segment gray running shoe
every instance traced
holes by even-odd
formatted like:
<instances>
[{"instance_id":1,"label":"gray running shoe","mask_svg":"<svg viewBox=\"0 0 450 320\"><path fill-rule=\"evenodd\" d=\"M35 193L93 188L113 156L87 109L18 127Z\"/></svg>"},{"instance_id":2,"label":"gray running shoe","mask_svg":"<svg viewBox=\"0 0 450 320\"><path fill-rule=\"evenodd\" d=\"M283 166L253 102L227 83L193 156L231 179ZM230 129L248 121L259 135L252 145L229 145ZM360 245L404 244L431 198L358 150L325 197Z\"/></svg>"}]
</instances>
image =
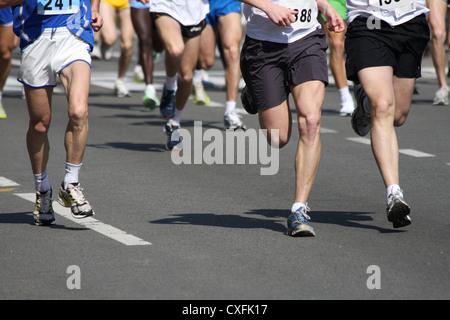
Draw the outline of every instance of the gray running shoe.
<instances>
[{"instance_id":1,"label":"gray running shoe","mask_svg":"<svg viewBox=\"0 0 450 320\"><path fill-rule=\"evenodd\" d=\"M301 237L311 236L315 236L315 231L313 227L309 225L310 218L306 213L311 210L307 206L299 208L297 211L291 213L287 219L287 234L294 237L298 236Z\"/></svg>"},{"instance_id":2,"label":"gray running shoe","mask_svg":"<svg viewBox=\"0 0 450 320\"><path fill-rule=\"evenodd\" d=\"M370 112L365 111L364 104L368 103L366 94L365 94L361 84L356 84L354 87L354 92L357 105L351 117L351 121L353 130L360 136L366 136L370 132L371 126L371 117Z\"/></svg>"},{"instance_id":3,"label":"gray running shoe","mask_svg":"<svg viewBox=\"0 0 450 320\"><path fill-rule=\"evenodd\" d=\"M450 88L448 87L443 87L439 89L438 89L436 93L435 92L435 97L433 101L433 105L449 105L449 94Z\"/></svg>"},{"instance_id":4,"label":"gray running shoe","mask_svg":"<svg viewBox=\"0 0 450 320\"><path fill-rule=\"evenodd\" d=\"M241 129L245 131L247 129L240 116L237 112L238 111L234 110L224 115L224 125L226 130L236 130Z\"/></svg>"},{"instance_id":5,"label":"gray running shoe","mask_svg":"<svg viewBox=\"0 0 450 320\"><path fill-rule=\"evenodd\" d=\"M61 186L59 192L58 203L65 207L70 207L71 211L73 217L77 219L85 218L91 216L95 214L90 204L85 198L83 194L83 190L79 183L75 184L68 184L67 189L63 189L63 183Z\"/></svg>"},{"instance_id":6,"label":"gray running shoe","mask_svg":"<svg viewBox=\"0 0 450 320\"><path fill-rule=\"evenodd\" d=\"M36 226L43 226L54 225L55 223L54 213L52 205L52 189L46 192L42 192L36 191L36 200L34 209L33 214L34 221Z\"/></svg>"},{"instance_id":7,"label":"gray running shoe","mask_svg":"<svg viewBox=\"0 0 450 320\"><path fill-rule=\"evenodd\" d=\"M182 144L182 140L179 133L180 125L177 121L176 121L172 119L168 120L163 129L163 130L166 134L168 136L168 140L166 146L166 150L172 150L177 151L182 150L183 146Z\"/></svg>"},{"instance_id":8,"label":"gray running shoe","mask_svg":"<svg viewBox=\"0 0 450 320\"><path fill-rule=\"evenodd\" d=\"M406 226L411 224L411 220L409 216L410 212L410 208L408 204L403 200L402 191L396 192L388 196L388 202L386 210L388 221L393 223L393 228L398 228Z\"/></svg>"}]
</instances>

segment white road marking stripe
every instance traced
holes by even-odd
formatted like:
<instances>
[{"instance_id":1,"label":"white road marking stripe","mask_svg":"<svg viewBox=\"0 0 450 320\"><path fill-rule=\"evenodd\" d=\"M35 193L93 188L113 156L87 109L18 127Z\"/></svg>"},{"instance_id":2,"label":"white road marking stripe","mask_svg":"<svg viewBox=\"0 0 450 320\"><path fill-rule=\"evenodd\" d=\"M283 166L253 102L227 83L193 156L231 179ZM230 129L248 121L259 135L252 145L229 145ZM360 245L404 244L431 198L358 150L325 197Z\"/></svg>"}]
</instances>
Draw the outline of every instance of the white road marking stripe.
<instances>
[{"instance_id":1,"label":"white road marking stripe","mask_svg":"<svg viewBox=\"0 0 450 320\"><path fill-rule=\"evenodd\" d=\"M411 149L400 149L399 151L400 153L414 157L420 158L423 157L435 157L435 155L430 154L426 153Z\"/></svg>"},{"instance_id":2,"label":"white road marking stripe","mask_svg":"<svg viewBox=\"0 0 450 320\"><path fill-rule=\"evenodd\" d=\"M371 140L367 138L359 137L354 137L356 138L350 137L352 138L347 138L345 139L351 141L355 142L360 143L367 145L371 145Z\"/></svg>"},{"instance_id":3,"label":"white road marking stripe","mask_svg":"<svg viewBox=\"0 0 450 320\"><path fill-rule=\"evenodd\" d=\"M9 187L20 186L20 185L13 181L4 177L0 177L0 187Z\"/></svg>"},{"instance_id":4,"label":"white road marking stripe","mask_svg":"<svg viewBox=\"0 0 450 320\"><path fill-rule=\"evenodd\" d=\"M55 201L53 206L54 212L62 216L63 217L101 234L128 246L152 245L151 243L143 240L133 235L126 233L126 232L109 225L103 223L91 217L86 218L82 219L76 219L72 217L71 213L70 208L63 207ZM35 193L18 193L14 194L24 199L34 203L35 201Z\"/></svg>"},{"instance_id":5,"label":"white road marking stripe","mask_svg":"<svg viewBox=\"0 0 450 320\"><path fill-rule=\"evenodd\" d=\"M429 157L435 157L435 155L430 154L419 151L412 149L401 149L400 148L399 153L410 156L418 158ZM346 138L346 140L364 144L367 145L371 145L371 140L367 138L357 137L355 138Z\"/></svg>"}]
</instances>

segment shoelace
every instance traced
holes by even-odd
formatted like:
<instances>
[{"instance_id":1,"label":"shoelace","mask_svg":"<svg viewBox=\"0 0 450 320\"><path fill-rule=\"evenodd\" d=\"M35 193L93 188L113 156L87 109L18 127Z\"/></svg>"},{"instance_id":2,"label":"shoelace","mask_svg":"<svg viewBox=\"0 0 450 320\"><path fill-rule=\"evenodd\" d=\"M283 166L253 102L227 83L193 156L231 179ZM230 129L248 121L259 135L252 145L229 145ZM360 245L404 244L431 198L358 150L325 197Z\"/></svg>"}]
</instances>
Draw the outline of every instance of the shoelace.
<instances>
[{"instance_id":1,"label":"shoelace","mask_svg":"<svg viewBox=\"0 0 450 320\"><path fill-rule=\"evenodd\" d=\"M81 205L86 203L85 196L84 198L83 192L82 194L83 189L81 186L77 185L78 186L74 186L71 188L69 190L72 200L72 202L74 202Z\"/></svg>"},{"instance_id":2,"label":"shoelace","mask_svg":"<svg viewBox=\"0 0 450 320\"><path fill-rule=\"evenodd\" d=\"M51 197L46 194L44 195L40 194L42 195L38 196L37 203L37 207L40 211L45 212L49 211L50 206L51 202Z\"/></svg>"},{"instance_id":3,"label":"shoelace","mask_svg":"<svg viewBox=\"0 0 450 320\"><path fill-rule=\"evenodd\" d=\"M296 211L294 213L300 223L308 223L309 219L310 221L311 219L307 213L308 211L309 213L310 209L306 204L305 206L300 208Z\"/></svg>"},{"instance_id":4,"label":"shoelace","mask_svg":"<svg viewBox=\"0 0 450 320\"><path fill-rule=\"evenodd\" d=\"M241 117L235 110L231 112L230 112L227 114L228 120L232 123L238 124L241 123Z\"/></svg>"}]
</instances>

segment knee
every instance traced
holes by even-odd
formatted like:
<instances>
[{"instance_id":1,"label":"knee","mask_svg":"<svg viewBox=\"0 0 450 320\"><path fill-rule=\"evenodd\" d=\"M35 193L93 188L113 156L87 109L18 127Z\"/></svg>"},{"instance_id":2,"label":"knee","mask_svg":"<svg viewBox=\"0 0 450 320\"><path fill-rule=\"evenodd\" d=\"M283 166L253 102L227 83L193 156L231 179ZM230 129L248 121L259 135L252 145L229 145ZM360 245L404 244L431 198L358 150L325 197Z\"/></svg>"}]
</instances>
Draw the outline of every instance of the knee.
<instances>
[{"instance_id":1,"label":"knee","mask_svg":"<svg viewBox=\"0 0 450 320\"><path fill-rule=\"evenodd\" d=\"M200 67L200 68L204 70L208 70L213 67L213 66L215 62L215 57L213 56L211 57L207 57L203 58L199 61Z\"/></svg>"},{"instance_id":2,"label":"knee","mask_svg":"<svg viewBox=\"0 0 450 320\"><path fill-rule=\"evenodd\" d=\"M321 120L320 113L318 114L314 113L306 116L299 117L299 130L301 137L306 138L309 140L314 140L319 134L320 136L320 130Z\"/></svg>"},{"instance_id":3,"label":"knee","mask_svg":"<svg viewBox=\"0 0 450 320\"><path fill-rule=\"evenodd\" d=\"M37 134L46 134L49 132L50 124L50 115L39 118L33 117L31 117L29 123L29 131L31 131Z\"/></svg>"},{"instance_id":4,"label":"knee","mask_svg":"<svg viewBox=\"0 0 450 320\"><path fill-rule=\"evenodd\" d=\"M408 112L400 112L396 114L394 121L394 126L397 127L401 127L405 123L408 116Z\"/></svg>"},{"instance_id":5,"label":"knee","mask_svg":"<svg viewBox=\"0 0 450 320\"><path fill-rule=\"evenodd\" d=\"M72 104L69 108L68 114L69 120L70 122L80 126L83 126L88 120L88 110L87 105L83 104L85 103L81 103L77 105Z\"/></svg>"},{"instance_id":6,"label":"knee","mask_svg":"<svg viewBox=\"0 0 450 320\"><path fill-rule=\"evenodd\" d=\"M370 102L371 106L371 113L373 118L376 119L380 119L389 117L393 117L394 113L394 104L393 100L389 99L378 99L378 100Z\"/></svg>"},{"instance_id":7,"label":"knee","mask_svg":"<svg viewBox=\"0 0 450 320\"><path fill-rule=\"evenodd\" d=\"M185 49L184 45L178 45L174 44L176 45L171 45L167 46L166 51L167 54L174 59L179 60L181 60L182 57Z\"/></svg>"},{"instance_id":8,"label":"knee","mask_svg":"<svg viewBox=\"0 0 450 320\"><path fill-rule=\"evenodd\" d=\"M269 144L271 147L280 149L287 145L290 139L290 132L286 130L272 129L267 131L267 140Z\"/></svg>"},{"instance_id":9,"label":"knee","mask_svg":"<svg viewBox=\"0 0 450 320\"><path fill-rule=\"evenodd\" d=\"M445 29L433 29L432 33L432 37L433 41L439 44L444 44L446 39L446 33Z\"/></svg>"}]
</instances>

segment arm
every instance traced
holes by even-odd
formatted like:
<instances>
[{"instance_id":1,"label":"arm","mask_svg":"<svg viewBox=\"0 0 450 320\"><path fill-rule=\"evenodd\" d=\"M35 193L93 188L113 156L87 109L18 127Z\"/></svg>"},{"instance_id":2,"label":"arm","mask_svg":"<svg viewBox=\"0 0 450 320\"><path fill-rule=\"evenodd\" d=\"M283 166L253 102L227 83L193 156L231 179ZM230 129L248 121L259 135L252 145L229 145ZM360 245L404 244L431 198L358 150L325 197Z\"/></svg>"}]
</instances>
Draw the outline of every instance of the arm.
<instances>
[{"instance_id":1,"label":"arm","mask_svg":"<svg viewBox=\"0 0 450 320\"><path fill-rule=\"evenodd\" d=\"M268 16L271 21L278 26L282 27L286 27L291 25L291 23L295 22L295 17L293 16L298 14L298 12L275 4L267 0L238 0L255 7L265 12Z\"/></svg>"},{"instance_id":2,"label":"arm","mask_svg":"<svg viewBox=\"0 0 450 320\"><path fill-rule=\"evenodd\" d=\"M100 15L99 12L100 0L91 0L91 20L92 18L91 24L94 30L94 31L98 32L102 26L103 24L103 19ZM2 0L0 0L0 1L4 1Z\"/></svg>"},{"instance_id":3,"label":"arm","mask_svg":"<svg viewBox=\"0 0 450 320\"><path fill-rule=\"evenodd\" d=\"M342 32L345 30L345 24L343 20L340 16L332 6L327 0L317 0L318 7L325 17L327 21L327 25L329 30L337 33Z\"/></svg>"},{"instance_id":4,"label":"arm","mask_svg":"<svg viewBox=\"0 0 450 320\"><path fill-rule=\"evenodd\" d=\"M21 4L24 0L0 0L0 9L17 5Z\"/></svg>"}]
</instances>

